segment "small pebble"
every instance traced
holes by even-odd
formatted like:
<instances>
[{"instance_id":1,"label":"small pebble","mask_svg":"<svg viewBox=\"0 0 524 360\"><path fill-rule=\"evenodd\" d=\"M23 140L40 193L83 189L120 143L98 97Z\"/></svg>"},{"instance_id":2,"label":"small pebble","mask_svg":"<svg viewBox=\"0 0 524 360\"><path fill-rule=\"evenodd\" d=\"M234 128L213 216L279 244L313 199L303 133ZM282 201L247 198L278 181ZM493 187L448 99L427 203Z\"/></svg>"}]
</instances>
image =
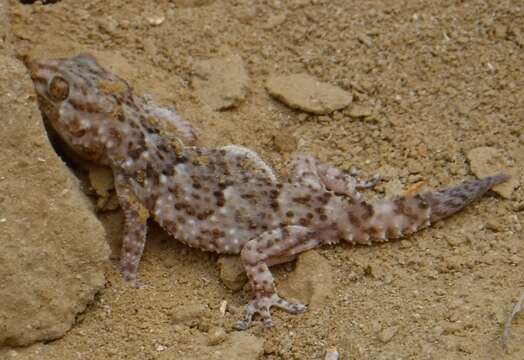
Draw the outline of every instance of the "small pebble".
<instances>
[{"instance_id":1,"label":"small pebble","mask_svg":"<svg viewBox=\"0 0 524 360\"><path fill-rule=\"evenodd\" d=\"M209 332L207 342L210 346L214 346L219 344L225 341L227 335L224 329L220 327L215 327L217 328L212 328Z\"/></svg>"},{"instance_id":2,"label":"small pebble","mask_svg":"<svg viewBox=\"0 0 524 360\"><path fill-rule=\"evenodd\" d=\"M364 105L358 104L353 104L350 109L348 113L349 116L353 118L362 118L366 117L371 116L373 112L372 108Z\"/></svg>"},{"instance_id":3,"label":"small pebble","mask_svg":"<svg viewBox=\"0 0 524 360\"><path fill-rule=\"evenodd\" d=\"M161 25L165 20L165 17L163 16L150 16L152 17L148 17L147 20L150 25L157 26Z\"/></svg>"},{"instance_id":4,"label":"small pebble","mask_svg":"<svg viewBox=\"0 0 524 360\"><path fill-rule=\"evenodd\" d=\"M339 355L338 351L334 348L333 348L326 350L326 354L324 360L337 360L339 359Z\"/></svg>"},{"instance_id":5,"label":"small pebble","mask_svg":"<svg viewBox=\"0 0 524 360\"><path fill-rule=\"evenodd\" d=\"M394 326L383 329L378 335L378 338L381 342L386 343L390 341L395 335L398 331L399 330L398 326Z\"/></svg>"}]
</instances>

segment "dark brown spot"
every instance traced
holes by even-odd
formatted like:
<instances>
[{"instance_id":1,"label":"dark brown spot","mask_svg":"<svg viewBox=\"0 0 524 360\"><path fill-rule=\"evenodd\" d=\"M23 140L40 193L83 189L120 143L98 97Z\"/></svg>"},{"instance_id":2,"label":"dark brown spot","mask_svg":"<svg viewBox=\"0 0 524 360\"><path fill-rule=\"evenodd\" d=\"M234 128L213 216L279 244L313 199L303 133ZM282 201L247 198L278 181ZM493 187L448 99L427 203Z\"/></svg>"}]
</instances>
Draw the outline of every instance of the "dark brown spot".
<instances>
[{"instance_id":1,"label":"dark brown spot","mask_svg":"<svg viewBox=\"0 0 524 360\"><path fill-rule=\"evenodd\" d=\"M176 230L176 223L171 220L164 220L163 222L163 226L170 230L168 231L175 232Z\"/></svg>"},{"instance_id":2,"label":"dark brown spot","mask_svg":"<svg viewBox=\"0 0 524 360\"><path fill-rule=\"evenodd\" d=\"M286 213L286 217L293 217L294 215L295 214L291 211L287 211Z\"/></svg>"},{"instance_id":3,"label":"dark brown spot","mask_svg":"<svg viewBox=\"0 0 524 360\"><path fill-rule=\"evenodd\" d=\"M310 195L306 195L301 197L296 197L292 198L292 201L298 203L306 205L307 204L311 201L311 197Z\"/></svg>"},{"instance_id":4,"label":"dark brown spot","mask_svg":"<svg viewBox=\"0 0 524 360\"><path fill-rule=\"evenodd\" d=\"M248 225L249 229L255 229L257 228L257 224L251 219L248 220Z\"/></svg>"},{"instance_id":5,"label":"dark brown spot","mask_svg":"<svg viewBox=\"0 0 524 360\"><path fill-rule=\"evenodd\" d=\"M209 216L213 214L213 212L212 210L208 210L198 214L197 217L200 220L204 220L209 217Z\"/></svg>"},{"instance_id":6,"label":"dark brown spot","mask_svg":"<svg viewBox=\"0 0 524 360\"><path fill-rule=\"evenodd\" d=\"M372 205L363 201L360 204L364 210L365 212L363 215L364 218L368 218L374 215L374 210Z\"/></svg>"},{"instance_id":7,"label":"dark brown spot","mask_svg":"<svg viewBox=\"0 0 524 360\"><path fill-rule=\"evenodd\" d=\"M147 177L149 178L158 177L156 176L157 174L154 170L154 169L151 164L152 163L148 163L146 166L146 168L145 172ZM156 185L158 185L157 183Z\"/></svg>"},{"instance_id":8,"label":"dark brown spot","mask_svg":"<svg viewBox=\"0 0 524 360\"><path fill-rule=\"evenodd\" d=\"M351 224L352 224L356 227L360 227L361 223L361 220L356 216L352 213L351 212L348 216L348 218Z\"/></svg>"},{"instance_id":9,"label":"dark brown spot","mask_svg":"<svg viewBox=\"0 0 524 360\"><path fill-rule=\"evenodd\" d=\"M157 134L159 133L159 129L152 127L148 126L146 129L146 131L150 134Z\"/></svg>"},{"instance_id":10,"label":"dark brown spot","mask_svg":"<svg viewBox=\"0 0 524 360\"><path fill-rule=\"evenodd\" d=\"M143 149L139 148L135 148L129 151L128 152L129 156L134 160L137 160L139 158L143 151Z\"/></svg>"},{"instance_id":11,"label":"dark brown spot","mask_svg":"<svg viewBox=\"0 0 524 360\"><path fill-rule=\"evenodd\" d=\"M174 167L172 166L165 166L161 171L162 174L168 176L173 176L175 172Z\"/></svg>"},{"instance_id":12,"label":"dark brown spot","mask_svg":"<svg viewBox=\"0 0 524 360\"><path fill-rule=\"evenodd\" d=\"M381 228L374 226L370 226L369 228L368 226L367 232L370 236L377 237L380 233Z\"/></svg>"},{"instance_id":13,"label":"dark brown spot","mask_svg":"<svg viewBox=\"0 0 524 360\"><path fill-rule=\"evenodd\" d=\"M180 203L182 202L178 203L174 203L176 204L174 206L176 210L180 210L186 208L188 205L184 203Z\"/></svg>"},{"instance_id":14,"label":"dark brown spot","mask_svg":"<svg viewBox=\"0 0 524 360\"><path fill-rule=\"evenodd\" d=\"M185 156L180 156L176 158L176 162L179 163L186 163L188 160L189 159Z\"/></svg>"},{"instance_id":15,"label":"dark brown spot","mask_svg":"<svg viewBox=\"0 0 524 360\"><path fill-rule=\"evenodd\" d=\"M395 204L394 212L397 214L406 214L406 210L407 210L405 206L404 199L402 198L398 198L394 200L394 206Z\"/></svg>"}]
</instances>

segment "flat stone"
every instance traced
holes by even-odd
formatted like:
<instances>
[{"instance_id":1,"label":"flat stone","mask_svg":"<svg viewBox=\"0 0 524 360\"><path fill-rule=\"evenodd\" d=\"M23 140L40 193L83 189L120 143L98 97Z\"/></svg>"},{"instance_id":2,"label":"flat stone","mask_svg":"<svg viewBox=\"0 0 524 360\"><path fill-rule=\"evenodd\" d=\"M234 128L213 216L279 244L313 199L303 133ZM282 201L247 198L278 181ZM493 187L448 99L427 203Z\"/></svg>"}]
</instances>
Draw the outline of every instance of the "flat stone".
<instances>
[{"instance_id":1,"label":"flat stone","mask_svg":"<svg viewBox=\"0 0 524 360\"><path fill-rule=\"evenodd\" d=\"M249 78L244 66L242 59L239 55L235 54L227 57L207 60L197 62L194 67L194 76L192 82L198 97L206 104L210 106L213 110L225 110L237 106L245 99L248 89Z\"/></svg>"},{"instance_id":2,"label":"flat stone","mask_svg":"<svg viewBox=\"0 0 524 360\"><path fill-rule=\"evenodd\" d=\"M506 165L506 161L501 151L492 147L479 147L469 151L467 154L467 158L470 164L471 171L478 177L482 177L494 175L503 172L510 175L511 177L507 182L500 184L492 189L504 198L509 199L513 191L519 184L519 180L515 170Z\"/></svg>"},{"instance_id":3,"label":"flat stone","mask_svg":"<svg viewBox=\"0 0 524 360\"><path fill-rule=\"evenodd\" d=\"M327 83L324 83L317 79L307 74L294 74L292 75L275 75L270 77L266 83L266 88L269 94L281 101L288 106L292 108L315 114L329 114L336 110L343 109L351 103L352 99L352 95L340 88Z\"/></svg>"},{"instance_id":4,"label":"flat stone","mask_svg":"<svg viewBox=\"0 0 524 360\"><path fill-rule=\"evenodd\" d=\"M36 103L33 86L22 63L13 58L2 55L0 50L0 111L3 115L0 136L0 218L0 241L2 248L0 255L0 345L23 346L39 341L48 341L62 337L74 324L76 316L92 302L96 293L103 288L105 282L104 269L109 253L104 230L94 214L93 207L81 189L79 183L53 149L47 136L41 115Z\"/></svg>"}]
</instances>

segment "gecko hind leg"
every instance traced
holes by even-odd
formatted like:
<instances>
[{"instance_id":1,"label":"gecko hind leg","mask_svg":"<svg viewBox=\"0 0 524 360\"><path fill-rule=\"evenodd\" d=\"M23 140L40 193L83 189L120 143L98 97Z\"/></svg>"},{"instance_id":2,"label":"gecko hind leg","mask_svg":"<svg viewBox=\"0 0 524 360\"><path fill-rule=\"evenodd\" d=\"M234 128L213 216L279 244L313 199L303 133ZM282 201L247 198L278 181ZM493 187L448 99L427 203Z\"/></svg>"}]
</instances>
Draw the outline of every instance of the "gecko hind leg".
<instances>
[{"instance_id":1,"label":"gecko hind leg","mask_svg":"<svg viewBox=\"0 0 524 360\"><path fill-rule=\"evenodd\" d=\"M278 179L271 167L264 161L262 159L259 154L252 150L248 148L238 145L227 145L220 148L222 150L226 151L225 159L232 160L236 160L237 158L241 158L249 161L251 170L265 177L273 183L278 181Z\"/></svg>"},{"instance_id":2,"label":"gecko hind leg","mask_svg":"<svg viewBox=\"0 0 524 360\"><path fill-rule=\"evenodd\" d=\"M291 303L280 297L277 293L273 277L268 266L292 260L301 252L317 247L321 244L313 231L301 226L286 226L286 227L270 230L247 242L241 252L241 259L244 265L253 293L253 298L246 307L244 319L239 321L236 325L236 329L243 330L249 327L255 314L259 314L266 326L272 326L272 320L270 309L273 306L280 308L292 314L303 313L306 309L306 305L298 303Z\"/></svg>"},{"instance_id":3,"label":"gecko hind leg","mask_svg":"<svg viewBox=\"0 0 524 360\"><path fill-rule=\"evenodd\" d=\"M364 189L373 187L381 180L381 176L377 174L368 180L362 180L358 178L358 172L354 169L348 174L337 168L321 162L313 156L300 155L293 158L290 164L290 174L291 180L317 189L324 188L332 191L336 193L345 195L355 199L359 199L363 196L358 192L358 189Z\"/></svg>"}]
</instances>

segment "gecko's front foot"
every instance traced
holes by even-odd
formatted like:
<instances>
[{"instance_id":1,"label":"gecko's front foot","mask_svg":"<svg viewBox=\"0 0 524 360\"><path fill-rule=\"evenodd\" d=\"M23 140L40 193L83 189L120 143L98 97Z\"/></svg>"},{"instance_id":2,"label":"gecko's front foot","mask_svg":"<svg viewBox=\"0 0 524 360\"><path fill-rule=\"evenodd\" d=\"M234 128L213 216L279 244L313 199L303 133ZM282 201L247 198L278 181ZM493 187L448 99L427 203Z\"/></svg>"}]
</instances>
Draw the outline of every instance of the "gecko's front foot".
<instances>
[{"instance_id":1,"label":"gecko's front foot","mask_svg":"<svg viewBox=\"0 0 524 360\"><path fill-rule=\"evenodd\" d=\"M273 306L280 308L292 314L298 314L304 312L308 306L298 303L291 303L278 296L279 295L275 293L270 296L265 296L253 299L246 306L245 315L243 320L239 320L235 326L236 330L245 330L250 326L253 316L258 313L262 318L264 325L268 327L272 326L272 319L270 309Z\"/></svg>"},{"instance_id":2,"label":"gecko's front foot","mask_svg":"<svg viewBox=\"0 0 524 360\"><path fill-rule=\"evenodd\" d=\"M138 280L136 274L130 273L126 271L122 271L122 281L127 285L137 289L141 289L147 287L145 284Z\"/></svg>"}]
</instances>

